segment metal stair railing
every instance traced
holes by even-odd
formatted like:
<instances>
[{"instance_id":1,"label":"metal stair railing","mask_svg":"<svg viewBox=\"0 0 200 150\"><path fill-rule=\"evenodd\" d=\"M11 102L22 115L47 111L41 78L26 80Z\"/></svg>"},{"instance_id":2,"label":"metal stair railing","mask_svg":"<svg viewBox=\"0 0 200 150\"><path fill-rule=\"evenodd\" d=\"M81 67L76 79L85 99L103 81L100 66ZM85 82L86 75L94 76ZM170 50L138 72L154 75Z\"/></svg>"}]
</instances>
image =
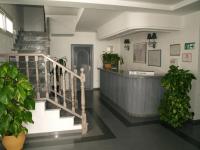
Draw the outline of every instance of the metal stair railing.
<instances>
[{"instance_id":1,"label":"metal stair railing","mask_svg":"<svg viewBox=\"0 0 200 150\"><path fill-rule=\"evenodd\" d=\"M29 80L34 86L35 91L37 100L45 100L49 102L59 108L81 119L82 125L82 134L87 133L87 127L88 125L86 116L85 105L85 75L83 67L80 70L80 75L77 74L77 70L73 71L66 67L60 64L48 56L43 54L19 53L4 53L0 55L0 62L8 62L8 61L13 63L26 75ZM80 87L80 91L77 90L78 86L77 82L79 82Z\"/></svg>"}]
</instances>

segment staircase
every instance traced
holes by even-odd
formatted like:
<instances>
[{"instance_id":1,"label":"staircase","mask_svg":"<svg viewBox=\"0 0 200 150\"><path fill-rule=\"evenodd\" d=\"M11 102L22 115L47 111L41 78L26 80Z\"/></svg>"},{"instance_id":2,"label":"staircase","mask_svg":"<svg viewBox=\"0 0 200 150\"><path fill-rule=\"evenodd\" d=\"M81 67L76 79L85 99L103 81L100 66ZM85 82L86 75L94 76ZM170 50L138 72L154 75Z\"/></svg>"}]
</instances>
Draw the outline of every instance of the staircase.
<instances>
[{"instance_id":1,"label":"staircase","mask_svg":"<svg viewBox=\"0 0 200 150\"><path fill-rule=\"evenodd\" d=\"M84 85L85 81L85 76L83 68L80 71L80 75L77 74L77 70L72 71L64 66L63 66L46 55L45 54L29 53L11 53L9 54L0 54L0 62L10 61L16 65L27 77L32 84L34 88L36 95L36 107L32 112L34 124L26 124L30 134L51 132L60 131L75 131L79 130L83 134L87 133L87 121L85 109L85 89ZM76 83L80 81L80 84ZM78 88L81 91L77 91ZM76 86L80 85L80 87Z\"/></svg>"},{"instance_id":2,"label":"staircase","mask_svg":"<svg viewBox=\"0 0 200 150\"><path fill-rule=\"evenodd\" d=\"M19 52L17 53L38 53L49 54L50 45L48 33L44 32L30 31L20 31L17 36L14 46L14 50L17 51Z\"/></svg>"}]
</instances>

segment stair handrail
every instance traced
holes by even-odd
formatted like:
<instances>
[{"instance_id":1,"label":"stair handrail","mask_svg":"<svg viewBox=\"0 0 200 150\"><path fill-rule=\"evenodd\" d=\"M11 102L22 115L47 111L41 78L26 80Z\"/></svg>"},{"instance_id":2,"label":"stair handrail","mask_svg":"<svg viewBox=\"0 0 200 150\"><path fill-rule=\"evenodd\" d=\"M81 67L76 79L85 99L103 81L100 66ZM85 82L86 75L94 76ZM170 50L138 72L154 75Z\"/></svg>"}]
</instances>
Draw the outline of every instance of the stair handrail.
<instances>
[{"instance_id":1,"label":"stair handrail","mask_svg":"<svg viewBox=\"0 0 200 150\"><path fill-rule=\"evenodd\" d=\"M0 53L1 56L42 56L48 60L52 62L58 66L62 68L68 72L72 74L74 74L72 75L78 78L78 79L83 80L81 76L78 75L72 71L68 68L62 65L56 61L49 57L44 54L36 53L32 54L28 53Z\"/></svg>"},{"instance_id":2,"label":"stair handrail","mask_svg":"<svg viewBox=\"0 0 200 150\"><path fill-rule=\"evenodd\" d=\"M28 78L29 78L28 63L29 55L31 58L31 56L35 58L35 60L37 56L37 60L38 62L38 57L44 57L45 67L45 74L46 92L46 100L50 102L60 108L78 117L82 120L82 134L83 134L87 133L87 129L88 125L86 116L85 107L85 75L84 70L82 67L80 71L80 77L77 73L77 70L74 71L76 72L71 71L70 69L65 66L62 65L48 56L44 54L38 53L0 53L0 57L7 57L14 56L18 56L18 60L20 55L21 56L25 57L27 73ZM46 64L47 60L53 63L54 71L57 71L55 70L56 66L57 66L63 69L63 70L71 74L73 78L72 79L73 81L74 77L75 77L80 80L81 98L81 115L80 115L76 113L74 108L71 109L73 110L68 110L70 109L63 107L67 104L62 105L58 103L57 96L57 89L55 88L57 84L55 84L54 85L55 102L50 100L49 98L47 78L47 71ZM54 83L57 82L55 80L56 77L54 72ZM38 71L38 66L37 64L36 70ZM37 92L37 96L38 98L38 93ZM39 95L39 97L39 98L44 99L40 97ZM37 79L35 80L38 80L38 78L36 77ZM73 94L73 90L72 88L72 92ZM65 102L65 98L63 101ZM63 90L64 92L64 89Z\"/></svg>"}]
</instances>

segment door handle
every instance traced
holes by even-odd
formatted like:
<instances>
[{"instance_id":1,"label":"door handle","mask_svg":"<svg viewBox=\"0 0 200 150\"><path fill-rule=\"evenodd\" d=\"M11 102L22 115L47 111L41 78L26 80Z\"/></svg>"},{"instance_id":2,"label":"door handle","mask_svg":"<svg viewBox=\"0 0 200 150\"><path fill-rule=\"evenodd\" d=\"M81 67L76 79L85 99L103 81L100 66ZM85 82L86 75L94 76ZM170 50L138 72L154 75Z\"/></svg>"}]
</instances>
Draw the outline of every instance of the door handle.
<instances>
[{"instance_id":1,"label":"door handle","mask_svg":"<svg viewBox=\"0 0 200 150\"><path fill-rule=\"evenodd\" d=\"M89 66L89 72L91 70L91 66Z\"/></svg>"}]
</instances>

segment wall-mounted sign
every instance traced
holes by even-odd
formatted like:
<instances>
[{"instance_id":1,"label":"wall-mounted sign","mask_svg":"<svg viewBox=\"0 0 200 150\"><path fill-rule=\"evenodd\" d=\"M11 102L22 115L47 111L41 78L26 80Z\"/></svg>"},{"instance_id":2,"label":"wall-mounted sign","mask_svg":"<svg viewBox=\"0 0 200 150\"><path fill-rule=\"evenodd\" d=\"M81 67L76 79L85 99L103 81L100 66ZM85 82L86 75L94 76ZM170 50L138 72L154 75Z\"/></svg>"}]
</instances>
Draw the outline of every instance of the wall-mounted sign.
<instances>
[{"instance_id":1,"label":"wall-mounted sign","mask_svg":"<svg viewBox=\"0 0 200 150\"><path fill-rule=\"evenodd\" d=\"M191 42L189 43L185 43L185 50L191 50L195 48L195 42Z\"/></svg>"},{"instance_id":2,"label":"wall-mounted sign","mask_svg":"<svg viewBox=\"0 0 200 150\"><path fill-rule=\"evenodd\" d=\"M185 62L192 62L192 53L182 53L182 61Z\"/></svg>"}]
</instances>

